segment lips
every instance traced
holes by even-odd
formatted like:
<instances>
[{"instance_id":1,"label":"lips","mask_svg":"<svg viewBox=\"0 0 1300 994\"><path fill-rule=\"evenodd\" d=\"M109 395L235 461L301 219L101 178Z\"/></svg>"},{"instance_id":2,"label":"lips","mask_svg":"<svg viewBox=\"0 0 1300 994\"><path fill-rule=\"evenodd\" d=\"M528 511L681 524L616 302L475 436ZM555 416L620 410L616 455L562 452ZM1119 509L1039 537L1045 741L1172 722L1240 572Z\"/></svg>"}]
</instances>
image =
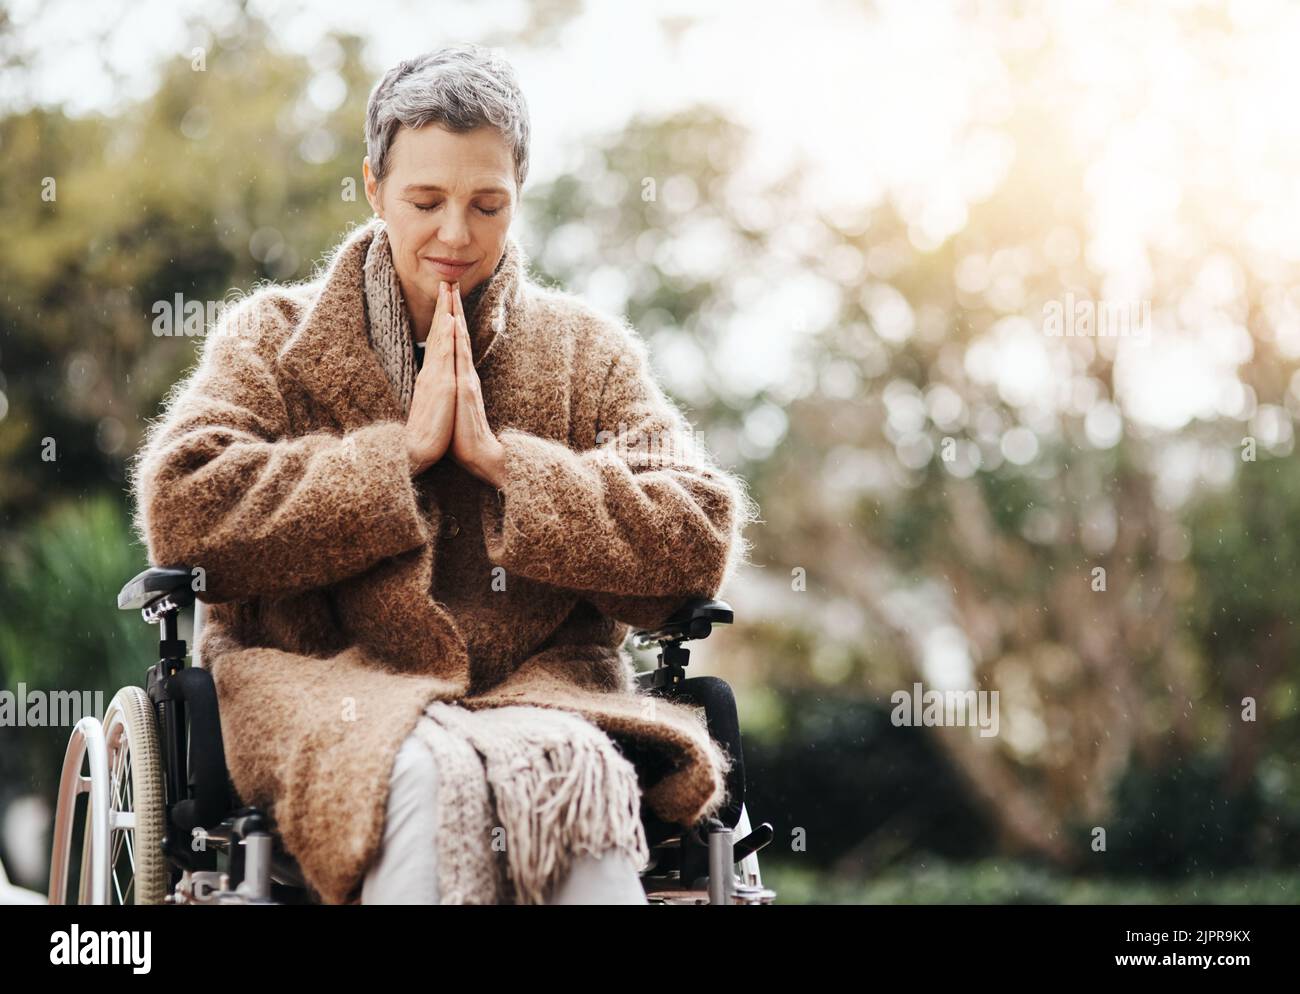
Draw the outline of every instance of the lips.
<instances>
[{"instance_id":1,"label":"lips","mask_svg":"<svg viewBox=\"0 0 1300 994\"><path fill-rule=\"evenodd\" d=\"M447 272L456 273L464 272L474 264L474 260L458 260L430 257L426 257L429 262L439 269Z\"/></svg>"}]
</instances>

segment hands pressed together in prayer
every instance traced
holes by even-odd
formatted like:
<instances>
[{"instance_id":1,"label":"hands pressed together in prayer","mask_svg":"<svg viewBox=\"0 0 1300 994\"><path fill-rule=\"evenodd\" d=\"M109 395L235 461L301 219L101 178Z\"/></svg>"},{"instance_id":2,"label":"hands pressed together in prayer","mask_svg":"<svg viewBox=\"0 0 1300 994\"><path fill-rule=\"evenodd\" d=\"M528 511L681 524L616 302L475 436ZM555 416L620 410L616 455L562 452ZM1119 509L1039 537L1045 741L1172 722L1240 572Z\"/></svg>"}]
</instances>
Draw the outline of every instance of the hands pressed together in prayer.
<instances>
[{"instance_id":1,"label":"hands pressed together in prayer","mask_svg":"<svg viewBox=\"0 0 1300 994\"><path fill-rule=\"evenodd\" d=\"M407 448L413 477L421 474L448 453L474 475L500 489L505 480L505 451L488 424L458 284L443 282L425 347L426 357L417 376L406 428Z\"/></svg>"}]
</instances>

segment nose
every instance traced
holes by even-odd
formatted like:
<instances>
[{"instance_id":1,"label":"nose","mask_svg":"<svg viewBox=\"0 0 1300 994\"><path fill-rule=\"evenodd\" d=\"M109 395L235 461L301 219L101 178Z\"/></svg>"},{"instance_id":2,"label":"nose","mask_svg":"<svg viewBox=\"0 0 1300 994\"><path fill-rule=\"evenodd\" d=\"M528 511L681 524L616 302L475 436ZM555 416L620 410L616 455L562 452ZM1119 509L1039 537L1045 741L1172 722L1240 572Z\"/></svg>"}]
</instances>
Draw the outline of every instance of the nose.
<instances>
[{"instance_id":1,"label":"nose","mask_svg":"<svg viewBox=\"0 0 1300 994\"><path fill-rule=\"evenodd\" d=\"M445 214L443 223L438 233L440 241L449 248L454 249L468 245L470 241L470 228L464 211L451 210Z\"/></svg>"}]
</instances>

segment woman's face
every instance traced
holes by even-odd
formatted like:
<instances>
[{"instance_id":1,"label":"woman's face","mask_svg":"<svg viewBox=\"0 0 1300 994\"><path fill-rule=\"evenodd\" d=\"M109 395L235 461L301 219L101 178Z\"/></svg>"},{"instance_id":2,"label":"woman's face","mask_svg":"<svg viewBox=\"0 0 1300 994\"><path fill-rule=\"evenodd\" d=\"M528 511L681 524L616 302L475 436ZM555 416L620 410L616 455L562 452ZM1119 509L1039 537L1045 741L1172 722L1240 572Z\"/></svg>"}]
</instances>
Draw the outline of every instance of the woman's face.
<instances>
[{"instance_id":1,"label":"woman's face","mask_svg":"<svg viewBox=\"0 0 1300 994\"><path fill-rule=\"evenodd\" d=\"M513 155L504 137L496 129L485 126L460 135L433 123L420 129L400 128L389 150L389 172L381 186L375 183L368 155L363 162L367 200L386 224L395 266L401 286L413 311L430 310L436 303L440 281L459 282L462 299L492 275L504 251L517 200ZM436 259L469 263L463 268L440 263Z\"/></svg>"}]
</instances>

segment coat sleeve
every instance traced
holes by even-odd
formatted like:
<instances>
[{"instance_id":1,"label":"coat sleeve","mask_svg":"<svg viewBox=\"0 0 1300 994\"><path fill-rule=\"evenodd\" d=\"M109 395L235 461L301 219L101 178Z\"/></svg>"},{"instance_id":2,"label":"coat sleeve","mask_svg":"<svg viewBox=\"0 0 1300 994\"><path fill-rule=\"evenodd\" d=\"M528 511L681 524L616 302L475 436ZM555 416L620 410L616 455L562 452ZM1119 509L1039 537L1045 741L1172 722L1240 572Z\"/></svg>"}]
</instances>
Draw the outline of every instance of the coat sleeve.
<instances>
[{"instance_id":1,"label":"coat sleeve","mask_svg":"<svg viewBox=\"0 0 1300 994\"><path fill-rule=\"evenodd\" d=\"M626 333L604 376L592 444L583 451L515 429L505 429L497 435L505 449L506 479L501 491L488 491L483 502L484 534L489 558L508 572L578 592L604 614L642 628L661 623L690 597L713 597L730 571L738 546L746 498L738 481L712 463L675 406L669 401L654 378L642 339Z\"/></svg>"},{"instance_id":2,"label":"coat sleeve","mask_svg":"<svg viewBox=\"0 0 1300 994\"><path fill-rule=\"evenodd\" d=\"M275 305L252 298L233 309L239 312L205 340L203 354L194 372L173 390L163 418L152 426L135 464L136 527L154 564L203 568L206 601L217 602L262 596L277 597L335 583L429 540L433 525L419 505L406 450L404 424L385 420L341 434L323 431L292 435L287 406L275 370L268 324L287 320Z\"/></svg>"}]
</instances>

